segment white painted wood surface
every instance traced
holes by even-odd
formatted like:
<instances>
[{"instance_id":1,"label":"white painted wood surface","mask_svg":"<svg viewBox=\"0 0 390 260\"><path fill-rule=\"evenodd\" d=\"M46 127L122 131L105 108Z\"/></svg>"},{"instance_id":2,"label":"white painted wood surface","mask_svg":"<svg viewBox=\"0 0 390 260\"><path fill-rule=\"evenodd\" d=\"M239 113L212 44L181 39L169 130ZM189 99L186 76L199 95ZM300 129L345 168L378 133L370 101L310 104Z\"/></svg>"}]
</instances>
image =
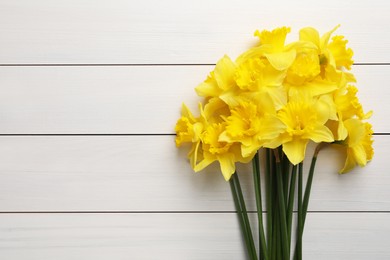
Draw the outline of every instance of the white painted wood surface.
<instances>
[{"instance_id":1,"label":"white painted wood surface","mask_svg":"<svg viewBox=\"0 0 390 260\"><path fill-rule=\"evenodd\" d=\"M245 259L241 239L228 185L214 166L200 174L193 174L185 158L186 151L175 149L172 134L182 101L195 108L198 99L192 89L205 78L215 62L225 53L233 58L257 40L252 35L256 29L271 29L276 26L290 25L295 36L299 28L310 25L325 33L339 23L343 26L337 31L346 36L355 52L355 62L362 64L353 67L358 80L359 96L366 110L375 110L371 121L374 125L376 153L373 161L366 167L341 176L336 173L343 161L338 152L328 149L321 153L315 178L305 233L305 259L390 259L390 180L387 163L390 146L389 100L390 62L389 1L309 1L207 0L189 1L170 0L166 1L85 0L52 1L0 0L0 259ZM248 166L239 166L250 210L254 208ZM116 134L138 134L132 136Z\"/></svg>"},{"instance_id":2,"label":"white painted wood surface","mask_svg":"<svg viewBox=\"0 0 390 260\"><path fill-rule=\"evenodd\" d=\"M0 140L0 211L171 211L234 211L229 185L224 181L217 164L201 173L193 173L185 157L187 151L183 149L179 151L174 147L174 136L49 136L26 136L16 137L2 136ZM357 169L348 174L342 175L337 174L344 164L344 155L335 149L327 148L320 153L311 198L309 210L320 211L390 211L390 190L388 186L390 182L390 176L385 169L387 156L386 151L390 150L390 139L385 136L375 136L376 158L363 169ZM239 168L250 209L255 210L253 196L251 168L242 165ZM312 152L308 152L307 156L311 157Z\"/></svg>"},{"instance_id":3,"label":"white painted wood surface","mask_svg":"<svg viewBox=\"0 0 390 260\"><path fill-rule=\"evenodd\" d=\"M249 0L244 1L230 0L186 0L182 1L174 0L161 1L157 0L132 1L124 0L82 0L53 1L47 0L2 0L0 6L1 41L0 62L9 64L30 63L140 63L144 64L157 63L214 63L226 53L234 57L256 41L253 36L254 30L288 25L293 27L295 34L301 27L314 26L324 32L339 24L343 25L339 32L347 35L351 46L356 50L355 61L360 62L389 62L390 33L387 29L389 5L387 1L355 0L332 0L324 1L302 0L298 1L280 0L269 1Z\"/></svg>"},{"instance_id":4,"label":"white painted wood surface","mask_svg":"<svg viewBox=\"0 0 390 260\"><path fill-rule=\"evenodd\" d=\"M77 260L86 259L183 259L196 260L200 259L211 260L219 259L230 260L245 259L245 254L236 217L230 213L194 213L190 214L168 213L144 214L145 213L127 214L31 214L27 215L15 214L1 214L0 219L0 251L2 259L29 259L33 260L50 259L73 259ZM307 230L304 237L304 259L314 259L323 260L332 259L341 260L349 259L364 260L368 259L387 260L389 255L388 241L390 236L390 228L387 222L390 217L390 213L319 213L310 213L307 217ZM251 223L255 224L256 215L252 214Z\"/></svg>"},{"instance_id":5,"label":"white painted wood surface","mask_svg":"<svg viewBox=\"0 0 390 260\"><path fill-rule=\"evenodd\" d=\"M1 91L0 100L0 111L8 111L0 114L0 133L95 133L162 134L173 133L175 122L179 118L182 101L196 112L199 99L193 89L206 78L213 66L133 66L42 67L0 67L0 85L5 91ZM390 95L390 88L385 86L390 80L390 65L365 66L355 66L353 70L358 80L357 85L359 89L358 95L364 105L365 110L375 110L370 122L374 125L374 131L379 133L390 132L390 121L386 119L390 113L390 103L386 101Z\"/></svg>"}]
</instances>

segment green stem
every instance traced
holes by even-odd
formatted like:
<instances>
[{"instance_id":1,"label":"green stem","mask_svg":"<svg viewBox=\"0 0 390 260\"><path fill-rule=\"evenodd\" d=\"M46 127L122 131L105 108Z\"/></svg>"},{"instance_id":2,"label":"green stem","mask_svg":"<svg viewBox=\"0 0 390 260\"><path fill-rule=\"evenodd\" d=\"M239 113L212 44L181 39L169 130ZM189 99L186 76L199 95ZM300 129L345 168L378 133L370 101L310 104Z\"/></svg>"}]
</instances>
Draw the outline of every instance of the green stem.
<instances>
[{"instance_id":1,"label":"green stem","mask_svg":"<svg viewBox=\"0 0 390 260\"><path fill-rule=\"evenodd\" d=\"M257 256L256 252L253 238L249 220L242 191L238 175L237 173L232 176L234 183L235 181L235 186L237 191L239 203L240 203L244 222L249 239L249 245L252 255L251 253L252 257L253 260L257 260Z\"/></svg>"},{"instance_id":2,"label":"green stem","mask_svg":"<svg viewBox=\"0 0 390 260\"><path fill-rule=\"evenodd\" d=\"M250 240L244 220L243 213L238 197L235 181L232 177L229 181L234 202L242 233L243 233L245 243L247 250L248 255L250 259L254 259L252 253L252 251L250 245ZM235 172L234 176L236 174Z\"/></svg>"},{"instance_id":3,"label":"green stem","mask_svg":"<svg viewBox=\"0 0 390 260\"><path fill-rule=\"evenodd\" d=\"M307 182L304 195L303 202L303 214L302 233L303 231L308 207L310 196L312 184L314 173L314 171L317 159L317 154L319 153L317 153L313 156L310 168Z\"/></svg>"},{"instance_id":4,"label":"green stem","mask_svg":"<svg viewBox=\"0 0 390 260\"><path fill-rule=\"evenodd\" d=\"M267 215L267 236L268 252L268 256L270 259L272 254L272 250L273 226L272 219L273 211L273 202L272 204L273 198L273 191L272 187L273 181L273 175L271 171L271 151L267 147L266 152L266 170L265 174L266 184Z\"/></svg>"},{"instance_id":5,"label":"green stem","mask_svg":"<svg viewBox=\"0 0 390 260\"><path fill-rule=\"evenodd\" d=\"M291 245L291 237L292 225L292 221L294 202L295 192L296 180L297 172L296 174L297 168L297 167L295 164L292 169L291 175L291 179L289 193L289 198L287 210L287 225L288 233L289 245Z\"/></svg>"},{"instance_id":6,"label":"green stem","mask_svg":"<svg viewBox=\"0 0 390 260\"><path fill-rule=\"evenodd\" d=\"M283 258L285 259L289 259L289 251L288 236L287 232L286 211L284 197L283 185L282 178L281 174L282 174L280 159L277 148L273 151L275 152L276 164L276 169L277 173L276 174L278 198L279 213L282 245Z\"/></svg>"},{"instance_id":7,"label":"green stem","mask_svg":"<svg viewBox=\"0 0 390 260\"><path fill-rule=\"evenodd\" d=\"M290 166L290 162L287 157L283 153L282 160L282 172L284 189L284 193L285 205L287 205L288 201L288 189L289 185L288 185L290 181L289 170Z\"/></svg>"},{"instance_id":8,"label":"green stem","mask_svg":"<svg viewBox=\"0 0 390 260\"><path fill-rule=\"evenodd\" d=\"M254 182L256 198L257 212L258 217L259 247L259 254L260 260L264 259L267 260L267 250L265 241L265 237L263 224L262 209L261 187L261 179L260 172L259 157L257 152L252 160L253 166L253 170Z\"/></svg>"},{"instance_id":9,"label":"green stem","mask_svg":"<svg viewBox=\"0 0 390 260\"><path fill-rule=\"evenodd\" d=\"M278 205L279 204L275 203L274 211L274 215L275 221L274 221L273 226L274 224L273 240L273 244L272 259L275 260L280 260L281 256L280 257L281 252L280 243L280 226L278 221L275 220L280 220L279 219L279 214Z\"/></svg>"},{"instance_id":10,"label":"green stem","mask_svg":"<svg viewBox=\"0 0 390 260\"><path fill-rule=\"evenodd\" d=\"M305 191L303 200L302 211L302 218L301 233L303 234L306 217L307 213L308 205L310 197L311 189L314 173L316 163L319 151L325 146L329 144L325 143L321 143L319 144L318 144L313 155L311 163ZM295 260L297 259L297 245L293 260L294 259Z\"/></svg>"},{"instance_id":11,"label":"green stem","mask_svg":"<svg viewBox=\"0 0 390 260\"><path fill-rule=\"evenodd\" d=\"M302 174L303 168L303 164L301 163L299 164L298 177L298 221L297 240L297 258L298 260L302 260L302 244L303 220L302 201L302 194L303 186L302 188L303 178Z\"/></svg>"}]
</instances>

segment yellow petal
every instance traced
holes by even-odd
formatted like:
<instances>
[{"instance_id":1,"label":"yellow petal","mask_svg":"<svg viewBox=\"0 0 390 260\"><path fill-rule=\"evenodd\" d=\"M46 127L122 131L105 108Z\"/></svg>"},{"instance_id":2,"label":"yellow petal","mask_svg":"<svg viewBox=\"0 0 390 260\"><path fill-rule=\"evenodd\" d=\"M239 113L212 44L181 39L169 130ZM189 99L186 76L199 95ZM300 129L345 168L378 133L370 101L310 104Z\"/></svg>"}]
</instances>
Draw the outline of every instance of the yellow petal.
<instances>
[{"instance_id":1,"label":"yellow petal","mask_svg":"<svg viewBox=\"0 0 390 260\"><path fill-rule=\"evenodd\" d=\"M307 27L302 29L301 29L299 33L299 39L302 41L308 41L314 43L319 49L320 47L320 38L319 34L317 30L311 27Z\"/></svg>"},{"instance_id":2,"label":"yellow petal","mask_svg":"<svg viewBox=\"0 0 390 260\"><path fill-rule=\"evenodd\" d=\"M283 49L285 42L285 41L287 34L292 30L288 27L281 27L273 30L272 31L264 30L261 32L257 31L253 34L258 37L259 37L261 46L262 45L269 45L273 46L274 49L279 50Z\"/></svg>"},{"instance_id":3,"label":"yellow petal","mask_svg":"<svg viewBox=\"0 0 390 260\"><path fill-rule=\"evenodd\" d=\"M258 142L252 142L252 144L248 146L242 145L241 148L242 157L247 158L247 157L251 157L254 153L258 151L260 147L261 146L256 143Z\"/></svg>"},{"instance_id":4,"label":"yellow petal","mask_svg":"<svg viewBox=\"0 0 390 260\"><path fill-rule=\"evenodd\" d=\"M238 105L239 103L240 97L240 93L238 90L234 89L232 90L226 91L219 96L221 100L227 104L229 106L233 107Z\"/></svg>"},{"instance_id":5,"label":"yellow petal","mask_svg":"<svg viewBox=\"0 0 390 260\"><path fill-rule=\"evenodd\" d=\"M354 168L356 164L351 151L347 151L347 156L344 166L344 167L338 172L342 174L346 173Z\"/></svg>"},{"instance_id":6,"label":"yellow petal","mask_svg":"<svg viewBox=\"0 0 390 260\"><path fill-rule=\"evenodd\" d=\"M284 124L275 116L266 116L261 122L261 127L260 131L259 138L264 139L273 139L279 136L286 128L285 124Z\"/></svg>"},{"instance_id":7,"label":"yellow petal","mask_svg":"<svg viewBox=\"0 0 390 260\"><path fill-rule=\"evenodd\" d=\"M230 150L234 155L235 157L235 161L238 162L245 163L249 163L252 159L257 151L257 150L252 153L247 155L246 157L242 156L241 146L238 144L233 144Z\"/></svg>"},{"instance_id":8,"label":"yellow petal","mask_svg":"<svg viewBox=\"0 0 390 260\"><path fill-rule=\"evenodd\" d=\"M346 47L346 45L348 41L344 40L344 36L334 36L328 46L328 48L333 57L335 61L336 66L339 67L343 66L344 67L348 70L350 70L353 63L352 57L353 53L352 49Z\"/></svg>"},{"instance_id":9,"label":"yellow petal","mask_svg":"<svg viewBox=\"0 0 390 260\"><path fill-rule=\"evenodd\" d=\"M344 123L341 119L338 123L338 127L337 132L338 137L337 140L344 140L346 139L348 135L348 131L344 124Z\"/></svg>"},{"instance_id":10,"label":"yellow petal","mask_svg":"<svg viewBox=\"0 0 390 260\"><path fill-rule=\"evenodd\" d=\"M210 76L208 76L207 79L196 87L195 90L197 94L198 95L202 97L215 97L219 96L222 91L218 86L215 80L215 79Z\"/></svg>"},{"instance_id":11,"label":"yellow petal","mask_svg":"<svg viewBox=\"0 0 390 260\"><path fill-rule=\"evenodd\" d=\"M305 86L310 96L317 96L329 93L334 91L339 88L338 87L336 83L331 82L324 80L319 77L314 80L306 83Z\"/></svg>"},{"instance_id":12,"label":"yellow petal","mask_svg":"<svg viewBox=\"0 0 390 260\"><path fill-rule=\"evenodd\" d=\"M364 145L357 145L353 147L352 148L353 154L355 158L355 160L359 166L365 166L367 163L367 155L365 150L363 146Z\"/></svg>"},{"instance_id":13,"label":"yellow petal","mask_svg":"<svg viewBox=\"0 0 390 260\"><path fill-rule=\"evenodd\" d=\"M230 154L225 154L222 156L218 156L218 162L219 160L221 170L224 177L227 182L235 171L234 155Z\"/></svg>"},{"instance_id":14,"label":"yellow petal","mask_svg":"<svg viewBox=\"0 0 390 260\"><path fill-rule=\"evenodd\" d=\"M282 145L283 144L290 142L292 139L292 138L289 134L285 133L284 134L280 134L277 138L272 139L269 141L263 144L263 147L267 148L274 149Z\"/></svg>"},{"instance_id":15,"label":"yellow petal","mask_svg":"<svg viewBox=\"0 0 390 260\"><path fill-rule=\"evenodd\" d=\"M229 135L228 135L226 131L223 132L219 135L218 140L220 142L233 142L233 141Z\"/></svg>"},{"instance_id":16,"label":"yellow petal","mask_svg":"<svg viewBox=\"0 0 390 260\"><path fill-rule=\"evenodd\" d=\"M271 65L276 69L281 71L286 69L291 66L291 65L294 61L296 56L296 50L294 49L291 50L286 52L274 53L270 53L264 54L267 58Z\"/></svg>"},{"instance_id":17,"label":"yellow petal","mask_svg":"<svg viewBox=\"0 0 390 260\"><path fill-rule=\"evenodd\" d=\"M251 59L254 59L260 57L266 52L272 52L272 46L268 45L264 45L264 46L255 47L251 48L243 53L239 56L237 58L235 62L239 65L246 62Z\"/></svg>"},{"instance_id":18,"label":"yellow petal","mask_svg":"<svg viewBox=\"0 0 390 260\"><path fill-rule=\"evenodd\" d=\"M195 122L194 116L193 115L187 106L183 103L182 102L182 107L181 112L182 116L187 117L192 121L190 122Z\"/></svg>"},{"instance_id":19,"label":"yellow petal","mask_svg":"<svg viewBox=\"0 0 390 260\"><path fill-rule=\"evenodd\" d=\"M320 46L322 51L323 50L324 50L328 44L331 34L335 31L341 26L339 25L338 25L335 27L330 31L324 34L321 38L321 43L320 41L321 46Z\"/></svg>"},{"instance_id":20,"label":"yellow petal","mask_svg":"<svg viewBox=\"0 0 390 260\"><path fill-rule=\"evenodd\" d=\"M358 145L364 137L366 133L365 130L363 123L360 120L353 118L344 121L344 124L348 131L348 146L353 147L356 145Z\"/></svg>"},{"instance_id":21,"label":"yellow petal","mask_svg":"<svg viewBox=\"0 0 390 260\"><path fill-rule=\"evenodd\" d=\"M227 55L226 55L218 61L214 70L214 74L218 87L224 90L227 90L231 88L235 85L234 77L235 69L235 65Z\"/></svg>"},{"instance_id":22,"label":"yellow petal","mask_svg":"<svg viewBox=\"0 0 390 260\"><path fill-rule=\"evenodd\" d=\"M334 138L332 132L325 126L321 125L317 125L312 131L308 131L305 135L301 136L304 138L310 139L315 142L317 143L324 142L333 142L334 140Z\"/></svg>"},{"instance_id":23,"label":"yellow petal","mask_svg":"<svg viewBox=\"0 0 390 260\"><path fill-rule=\"evenodd\" d=\"M263 88L261 91L250 93L247 96L252 99L258 102L262 102L260 101L265 95L268 99L269 97L269 102L267 102L272 104L272 109L280 110L287 102L287 93L283 85L279 85L281 86L272 86ZM271 106L268 106L269 109L271 109Z\"/></svg>"},{"instance_id":24,"label":"yellow petal","mask_svg":"<svg viewBox=\"0 0 390 260\"><path fill-rule=\"evenodd\" d=\"M193 168L195 172L198 172L202 170L209 165L215 161L215 159L209 158L204 158L204 159L199 162L200 163L195 164Z\"/></svg>"},{"instance_id":25,"label":"yellow petal","mask_svg":"<svg viewBox=\"0 0 390 260\"><path fill-rule=\"evenodd\" d=\"M209 123L219 122L222 121L221 116L228 116L230 113L229 107L219 98L214 97L208 100L204 107L203 112L204 117L208 120Z\"/></svg>"},{"instance_id":26,"label":"yellow petal","mask_svg":"<svg viewBox=\"0 0 390 260\"><path fill-rule=\"evenodd\" d=\"M307 139L293 138L293 140L289 142L283 144L283 151L286 155L291 163L294 165L296 165L304 160L306 148L308 141Z\"/></svg>"}]
</instances>

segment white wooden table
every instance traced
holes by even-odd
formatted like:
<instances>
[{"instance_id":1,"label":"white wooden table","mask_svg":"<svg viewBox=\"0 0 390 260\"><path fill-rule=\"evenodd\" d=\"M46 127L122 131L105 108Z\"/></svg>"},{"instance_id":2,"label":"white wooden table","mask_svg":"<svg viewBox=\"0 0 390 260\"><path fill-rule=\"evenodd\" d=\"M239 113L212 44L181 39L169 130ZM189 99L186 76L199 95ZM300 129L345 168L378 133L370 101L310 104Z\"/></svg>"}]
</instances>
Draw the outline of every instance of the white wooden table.
<instances>
[{"instance_id":1,"label":"white wooden table","mask_svg":"<svg viewBox=\"0 0 390 260\"><path fill-rule=\"evenodd\" d=\"M257 40L252 35L256 29L269 29L284 25L292 26L292 39L303 26L314 26L324 33L340 23L339 33L347 37L355 53L354 72L358 80L359 96L366 110L375 110L371 122L374 126L376 156L367 167L342 176L336 174L343 162L340 155L329 149L320 154L304 237L304 259L390 259L390 176L389 172L390 130L390 30L390 2L363 0L294 1L282 0L267 1L203 0L184 1L76 0L59 1L41 0L0 0L0 259L170 259L246 259L228 184L215 166L199 174L194 174L185 158L186 151L175 149L173 130L183 101L195 108L198 99L193 89L213 68L213 64L226 53L234 58ZM255 210L250 178L242 178L250 209ZM242 167L242 175L250 170Z\"/></svg>"}]
</instances>

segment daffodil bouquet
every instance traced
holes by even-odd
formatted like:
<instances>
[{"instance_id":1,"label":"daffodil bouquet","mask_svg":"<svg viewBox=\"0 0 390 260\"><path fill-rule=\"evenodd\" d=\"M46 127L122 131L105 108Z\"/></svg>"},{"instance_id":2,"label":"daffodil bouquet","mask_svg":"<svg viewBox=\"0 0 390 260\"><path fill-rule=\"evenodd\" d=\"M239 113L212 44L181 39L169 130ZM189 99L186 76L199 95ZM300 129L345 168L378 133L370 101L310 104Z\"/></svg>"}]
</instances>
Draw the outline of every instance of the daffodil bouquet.
<instances>
[{"instance_id":1,"label":"daffodil bouquet","mask_svg":"<svg viewBox=\"0 0 390 260\"><path fill-rule=\"evenodd\" d=\"M205 99L199 106L199 115L195 116L183 103L181 118L176 123L176 145L190 144L191 148L188 155L192 168L197 172L218 160L224 180L229 181L249 259L302 259L302 238L316 161L319 152L323 147L331 145L343 147L346 153L346 161L339 173L346 173L357 165L363 166L373 158L372 137L372 126L366 121L372 112L365 113L357 97L356 79L351 72L353 51L347 47L347 40L342 36L331 36L337 27L321 36L316 29L309 27L299 30L299 40L288 44L284 43L291 28L282 27L271 31L254 32L260 43L241 54L234 62L227 55L220 59L205 81L195 88L197 94ZM244 200L236 168L236 162L249 163L251 160L253 165L253 180L255 189L258 223L259 251L255 246ZM302 172L307 145L311 142L317 144L312 159L304 191ZM264 157L265 180L260 179L259 149L264 149ZM292 218L295 199L298 205L298 217L297 224L293 224ZM266 206L266 219L263 221L261 196L265 196ZM296 227L296 244L292 245L293 227ZM265 182L265 192L261 191L261 181Z\"/></svg>"}]
</instances>

